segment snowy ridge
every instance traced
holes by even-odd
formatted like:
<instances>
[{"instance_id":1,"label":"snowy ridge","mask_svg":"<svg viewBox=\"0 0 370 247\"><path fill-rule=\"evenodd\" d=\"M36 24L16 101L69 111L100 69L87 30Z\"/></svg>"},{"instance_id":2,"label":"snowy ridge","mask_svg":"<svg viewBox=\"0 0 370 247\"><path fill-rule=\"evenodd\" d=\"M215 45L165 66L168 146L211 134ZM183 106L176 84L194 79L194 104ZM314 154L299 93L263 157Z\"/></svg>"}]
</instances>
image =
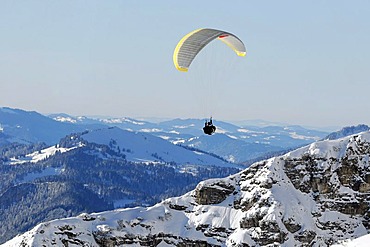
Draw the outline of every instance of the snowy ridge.
<instances>
[{"instance_id":1,"label":"snowy ridge","mask_svg":"<svg viewBox=\"0 0 370 247\"><path fill-rule=\"evenodd\" d=\"M140 207L93 214L42 223L29 232L15 238L2 246L62 246L66 243L77 246L89 245L96 246L178 246L179 244L191 246L264 246L325 246L360 237L368 233L370 223L368 218L370 182L369 160L370 156L370 131L335 141L321 141L279 157L256 163L249 168L237 174L221 179L211 179L199 183L196 189L182 196L168 199L152 207L146 208ZM360 243L361 238L352 243ZM364 237L363 241L367 241L369 237Z\"/></svg>"},{"instance_id":2,"label":"snowy ridge","mask_svg":"<svg viewBox=\"0 0 370 247\"><path fill-rule=\"evenodd\" d=\"M77 120L73 118L69 117L58 116L53 118L55 121L61 122L64 122L77 123Z\"/></svg>"},{"instance_id":3,"label":"snowy ridge","mask_svg":"<svg viewBox=\"0 0 370 247\"><path fill-rule=\"evenodd\" d=\"M45 159L56 154L57 153L62 153L67 152L79 147L81 147L84 145L80 142L77 146L69 148L64 148L60 147L57 145L49 147L45 149L28 154L24 157L15 157L11 158L10 162L5 163L11 165L26 163L28 162L35 163Z\"/></svg>"},{"instance_id":4,"label":"snowy ridge","mask_svg":"<svg viewBox=\"0 0 370 247\"><path fill-rule=\"evenodd\" d=\"M352 153L351 150L355 150L359 148L359 144L362 144L370 142L370 132L367 131L360 134L335 140L329 140L316 142L311 144L307 146L288 153L286 157L290 156L291 158L295 158L300 157L305 154L307 154L318 157L327 159L331 158L340 159L344 157L349 153Z\"/></svg>"},{"instance_id":5,"label":"snowy ridge","mask_svg":"<svg viewBox=\"0 0 370 247\"><path fill-rule=\"evenodd\" d=\"M101 121L105 123L114 123L114 124L118 123L122 124L123 123L128 123L136 125L145 125L145 122L138 121L130 118L111 118L109 119L102 119Z\"/></svg>"}]
</instances>

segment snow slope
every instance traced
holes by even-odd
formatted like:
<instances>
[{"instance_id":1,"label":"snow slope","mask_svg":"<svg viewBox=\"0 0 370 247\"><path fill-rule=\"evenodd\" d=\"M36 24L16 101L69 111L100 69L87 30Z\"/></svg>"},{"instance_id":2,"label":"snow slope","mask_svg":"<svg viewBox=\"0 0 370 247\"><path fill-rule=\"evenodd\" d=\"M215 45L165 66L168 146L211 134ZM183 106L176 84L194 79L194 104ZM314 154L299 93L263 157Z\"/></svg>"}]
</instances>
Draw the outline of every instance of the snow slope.
<instances>
[{"instance_id":1,"label":"snow slope","mask_svg":"<svg viewBox=\"0 0 370 247\"><path fill-rule=\"evenodd\" d=\"M40 224L28 232L12 240L1 246L62 246L68 244L72 246L176 246L180 244L190 246L227 246L326 246L363 236L368 233L370 223L367 216L369 205L367 196L370 191L369 161L370 157L370 131L333 141L321 141L278 157L256 163L244 171L226 178L206 180L198 184L197 188L182 196L168 199L152 207L146 208L141 207L91 214L84 214L77 217L58 220ZM369 237L364 237L352 242L361 246Z\"/></svg>"},{"instance_id":2,"label":"snow slope","mask_svg":"<svg viewBox=\"0 0 370 247\"><path fill-rule=\"evenodd\" d=\"M180 164L187 164L223 166L227 167L232 166L236 166L238 165L233 165L222 160L207 154L188 150L182 147L173 144L161 138L146 133L138 132L133 132L114 127L112 128L108 128L91 131L86 134L82 135L82 138L87 141L99 144L109 145L113 145L115 149L124 150L127 160L135 162L164 162L168 163L173 162Z\"/></svg>"}]
</instances>

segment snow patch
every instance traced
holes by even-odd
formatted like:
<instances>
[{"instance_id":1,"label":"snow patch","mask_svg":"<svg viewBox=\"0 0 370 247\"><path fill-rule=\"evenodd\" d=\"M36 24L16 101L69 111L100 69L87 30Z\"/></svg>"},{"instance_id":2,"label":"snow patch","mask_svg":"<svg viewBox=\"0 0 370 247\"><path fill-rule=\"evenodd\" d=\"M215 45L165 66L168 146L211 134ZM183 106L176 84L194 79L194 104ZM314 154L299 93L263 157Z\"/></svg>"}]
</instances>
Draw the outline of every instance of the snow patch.
<instances>
[{"instance_id":1,"label":"snow patch","mask_svg":"<svg viewBox=\"0 0 370 247\"><path fill-rule=\"evenodd\" d=\"M235 136L231 135L226 135L229 137L233 139L239 139Z\"/></svg>"},{"instance_id":2,"label":"snow patch","mask_svg":"<svg viewBox=\"0 0 370 247\"><path fill-rule=\"evenodd\" d=\"M140 130L141 132L150 133L162 132L163 130L155 128L151 128L153 129L142 129Z\"/></svg>"},{"instance_id":3,"label":"snow patch","mask_svg":"<svg viewBox=\"0 0 370 247\"><path fill-rule=\"evenodd\" d=\"M184 129L196 126L193 124L189 124L191 125L176 125L172 127L179 129Z\"/></svg>"},{"instance_id":4,"label":"snow patch","mask_svg":"<svg viewBox=\"0 0 370 247\"><path fill-rule=\"evenodd\" d=\"M290 137L294 138L292 139L308 140L312 140L316 141L320 139L320 137L313 137L301 135L295 132L291 132L289 133Z\"/></svg>"},{"instance_id":5,"label":"snow patch","mask_svg":"<svg viewBox=\"0 0 370 247\"><path fill-rule=\"evenodd\" d=\"M112 119L102 119L101 121L108 124L121 124L126 122L129 123L137 125L142 125L146 124L144 122L140 122L127 118L114 118Z\"/></svg>"},{"instance_id":6,"label":"snow patch","mask_svg":"<svg viewBox=\"0 0 370 247\"><path fill-rule=\"evenodd\" d=\"M11 158L9 162L6 164L13 165L26 163L28 162L35 163L45 159L56 154L57 153L62 153L70 151L76 148L82 147L84 145L80 142L79 145L74 147L68 148L62 148L58 146L52 146L48 148L28 154L24 157L15 157Z\"/></svg>"},{"instance_id":7,"label":"snow patch","mask_svg":"<svg viewBox=\"0 0 370 247\"><path fill-rule=\"evenodd\" d=\"M78 122L74 119L70 117L57 116L57 117L52 118L56 121L63 122L75 123Z\"/></svg>"}]
</instances>

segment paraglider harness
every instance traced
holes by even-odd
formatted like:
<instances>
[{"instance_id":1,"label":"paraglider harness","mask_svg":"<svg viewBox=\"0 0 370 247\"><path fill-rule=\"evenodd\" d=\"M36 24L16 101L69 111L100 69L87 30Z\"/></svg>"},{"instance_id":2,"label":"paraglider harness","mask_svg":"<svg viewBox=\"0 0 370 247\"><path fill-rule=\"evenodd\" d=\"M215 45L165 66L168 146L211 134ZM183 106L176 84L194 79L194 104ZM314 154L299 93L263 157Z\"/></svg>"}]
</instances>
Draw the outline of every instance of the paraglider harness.
<instances>
[{"instance_id":1,"label":"paraglider harness","mask_svg":"<svg viewBox=\"0 0 370 247\"><path fill-rule=\"evenodd\" d=\"M206 119L205 126L203 128L204 133L209 135L213 135L211 134L215 133L216 129L217 128L213 125L212 120L212 116L208 122Z\"/></svg>"}]
</instances>

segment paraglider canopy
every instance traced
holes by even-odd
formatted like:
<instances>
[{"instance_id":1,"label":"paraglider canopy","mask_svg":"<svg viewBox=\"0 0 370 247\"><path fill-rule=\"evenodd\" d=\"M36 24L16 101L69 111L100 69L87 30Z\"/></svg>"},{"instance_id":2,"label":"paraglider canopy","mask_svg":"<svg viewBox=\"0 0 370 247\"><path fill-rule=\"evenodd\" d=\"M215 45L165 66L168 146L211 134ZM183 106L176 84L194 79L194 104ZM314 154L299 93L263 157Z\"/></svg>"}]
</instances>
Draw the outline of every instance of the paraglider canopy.
<instances>
[{"instance_id":1,"label":"paraglider canopy","mask_svg":"<svg viewBox=\"0 0 370 247\"><path fill-rule=\"evenodd\" d=\"M208 44L212 41L216 39L220 40L234 50L238 56L246 56L246 49L243 43L239 38L232 34L224 31L214 29L206 28L202 28L193 31L184 36L179 42L176 47L173 55L173 59L175 67L180 71L187 72L192 62L199 52Z\"/></svg>"}]
</instances>

